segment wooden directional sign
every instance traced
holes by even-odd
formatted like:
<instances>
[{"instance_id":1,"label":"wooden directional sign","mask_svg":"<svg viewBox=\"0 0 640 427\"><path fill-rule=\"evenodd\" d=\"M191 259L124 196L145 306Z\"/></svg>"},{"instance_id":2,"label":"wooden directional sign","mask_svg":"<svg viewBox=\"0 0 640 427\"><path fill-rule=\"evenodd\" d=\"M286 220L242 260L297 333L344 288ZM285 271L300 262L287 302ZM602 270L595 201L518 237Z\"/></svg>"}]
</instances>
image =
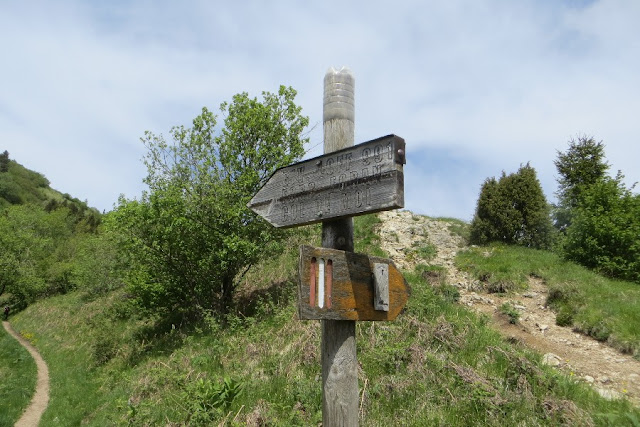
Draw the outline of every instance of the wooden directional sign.
<instances>
[{"instance_id":1,"label":"wooden directional sign","mask_svg":"<svg viewBox=\"0 0 640 427\"><path fill-rule=\"evenodd\" d=\"M409 286L394 264L392 260L332 249L307 246L300 246L298 308L300 319L309 320L318 319L341 320L394 320L406 304L409 294Z\"/></svg>"},{"instance_id":2,"label":"wooden directional sign","mask_svg":"<svg viewBox=\"0 0 640 427\"><path fill-rule=\"evenodd\" d=\"M278 169L247 205L251 209L276 227L290 227L324 221L333 218L339 218L404 207L404 185L403 164L405 164L405 141L394 134L383 137Z\"/></svg>"}]
</instances>

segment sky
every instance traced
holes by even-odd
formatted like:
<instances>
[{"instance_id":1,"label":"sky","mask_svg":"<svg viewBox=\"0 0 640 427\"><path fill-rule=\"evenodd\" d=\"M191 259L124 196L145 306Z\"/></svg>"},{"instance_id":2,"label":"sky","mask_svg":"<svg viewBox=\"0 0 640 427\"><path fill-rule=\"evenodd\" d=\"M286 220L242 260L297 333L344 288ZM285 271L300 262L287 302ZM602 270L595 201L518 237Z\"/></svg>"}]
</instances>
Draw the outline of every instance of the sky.
<instances>
[{"instance_id":1,"label":"sky","mask_svg":"<svg viewBox=\"0 0 640 427\"><path fill-rule=\"evenodd\" d=\"M7 150L13 160L48 177L52 187L85 201L102 211L112 210L121 194L130 199L139 198L145 188L144 147L140 140L146 130L167 136L172 125L189 125L205 105L213 111L240 91L259 97L262 91L275 92L281 84L294 87L298 93L296 100L311 121L307 158L322 154L323 77L329 68L349 67L355 77L355 143L363 142L392 133L404 138L408 149L405 169L405 208L419 214L472 220L481 184L488 177L515 172L528 161L535 169L548 200L554 202L558 176L553 163L558 151L566 151L570 139L589 135L602 142L613 173L621 169L629 186L640 179L640 36L640 0L559 0L311 1L186 1L114 0L107 2L85 0L31 1L0 0L0 151Z\"/></svg>"}]
</instances>

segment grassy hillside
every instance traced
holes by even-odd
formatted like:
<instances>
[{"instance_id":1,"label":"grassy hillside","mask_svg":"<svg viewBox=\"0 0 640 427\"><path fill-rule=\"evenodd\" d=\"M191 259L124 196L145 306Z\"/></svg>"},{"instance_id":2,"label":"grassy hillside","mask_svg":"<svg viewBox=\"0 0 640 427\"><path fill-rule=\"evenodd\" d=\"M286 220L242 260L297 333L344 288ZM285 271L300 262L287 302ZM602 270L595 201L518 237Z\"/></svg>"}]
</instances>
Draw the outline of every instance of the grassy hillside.
<instances>
[{"instance_id":1,"label":"grassy hillside","mask_svg":"<svg viewBox=\"0 0 640 427\"><path fill-rule=\"evenodd\" d=\"M48 181L43 175L28 169L9 158L6 151L0 154L0 306L9 305L14 313L37 299L71 290L82 284L82 270L88 270L91 264L82 259L83 254L88 254L92 242L98 234L98 229L103 216L95 209L67 194L63 194L51 188Z\"/></svg>"},{"instance_id":2,"label":"grassy hillside","mask_svg":"<svg viewBox=\"0 0 640 427\"><path fill-rule=\"evenodd\" d=\"M64 194L50 187L50 182L45 176L37 172L30 170L13 160L7 160L5 171L0 171L0 210L10 205L25 204L34 204L44 208L50 211L60 206L68 207L72 212L80 217L99 214L95 209L91 209L87 204L68 194Z\"/></svg>"},{"instance_id":3,"label":"grassy hillside","mask_svg":"<svg viewBox=\"0 0 640 427\"><path fill-rule=\"evenodd\" d=\"M609 279L597 274L590 270L571 262L564 261L555 253L514 246L495 245L488 247L475 247L458 255L458 266L469 271L482 281L489 290L506 291L525 288L530 275L540 278L549 286L549 297L547 303L557 314L556 323L561 326L571 326L575 330L591 336L597 340L604 341L621 351L632 354L640 360L640 286L635 283Z\"/></svg>"},{"instance_id":4,"label":"grassy hillside","mask_svg":"<svg viewBox=\"0 0 640 427\"><path fill-rule=\"evenodd\" d=\"M42 425L318 425L321 419L320 322L296 320L297 247L301 244L319 244L319 227L306 227L288 241L289 252L256 266L245 276L236 300L237 310L224 324L212 318L188 329L165 320L139 317L128 303L128 296L121 290L93 299L78 291L40 301L11 319L16 329L32 336L50 368L52 396ZM394 322L359 322L357 326L361 426L401 425L494 426L515 425L638 425L640 413L624 401L604 401L591 389L542 365L539 355L506 340L487 326L488 320L457 304L454 289L446 284L430 286L424 263L419 271L404 272L413 292L405 312ZM371 233L377 217L371 216L356 219L357 251L379 251L375 234Z\"/></svg>"}]
</instances>

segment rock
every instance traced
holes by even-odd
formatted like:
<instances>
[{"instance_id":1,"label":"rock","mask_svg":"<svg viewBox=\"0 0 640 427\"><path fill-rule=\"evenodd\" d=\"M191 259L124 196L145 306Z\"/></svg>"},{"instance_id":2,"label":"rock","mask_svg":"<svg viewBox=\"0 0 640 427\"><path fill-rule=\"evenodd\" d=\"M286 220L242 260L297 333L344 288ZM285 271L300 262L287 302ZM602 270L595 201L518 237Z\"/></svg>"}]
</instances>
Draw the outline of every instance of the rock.
<instances>
[{"instance_id":1,"label":"rock","mask_svg":"<svg viewBox=\"0 0 640 427\"><path fill-rule=\"evenodd\" d=\"M552 353L546 353L543 357L542 362L543 364L551 366L557 366L561 364L561 358L558 356Z\"/></svg>"},{"instance_id":2,"label":"rock","mask_svg":"<svg viewBox=\"0 0 640 427\"><path fill-rule=\"evenodd\" d=\"M523 297L530 298L534 298L539 295L538 294L534 292L529 292L522 294Z\"/></svg>"},{"instance_id":3,"label":"rock","mask_svg":"<svg viewBox=\"0 0 640 427\"><path fill-rule=\"evenodd\" d=\"M515 309L523 311L526 310L526 306L520 305L514 305L514 307Z\"/></svg>"},{"instance_id":4,"label":"rock","mask_svg":"<svg viewBox=\"0 0 640 427\"><path fill-rule=\"evenodd\" d=\"M593 384L595 380L592 376L586 375L583 377L586 382L590 384Z\"/></svg>"},{"instance_id":5,"label":"rock","mask_svg":"<svg viewBox=\"0 0 640 427\"><path fill-rule=\"evenodd\" d=\"M621 394L617 391L608 389L596 388L596 390L600 396L607 400L612 400L621 398Z\"/></svg>"},{"instance_id":6,"label":"rock","mask_svg":"<svg viewBox=\"0 0 640 427\"><path fill-rule=\"evenodd\" d=\"M549 325L543 324L536 324L537 326L540 330L540 331L544 332L549 329Z\"/></svg>"},{"instance_id":7,"label":"rock","mask_svg":"<svg viewBox=\"0 0 640 427\"><path fill-rule=\"evenodd\" d=\"M602 376L598 378L598 381L603 384L608 384L612 382L610 378L606 376Z\"/></svg>"},{"instance_id":8,"label":"rock","mask_svg":"<svg viewBox=\"0 0 640 427\"><path fill-rule=\"evenodd\" d=\"M640 375L633 373L628 376L630 382L635 383L640 383Z\"/></svg>"}]
</instances>

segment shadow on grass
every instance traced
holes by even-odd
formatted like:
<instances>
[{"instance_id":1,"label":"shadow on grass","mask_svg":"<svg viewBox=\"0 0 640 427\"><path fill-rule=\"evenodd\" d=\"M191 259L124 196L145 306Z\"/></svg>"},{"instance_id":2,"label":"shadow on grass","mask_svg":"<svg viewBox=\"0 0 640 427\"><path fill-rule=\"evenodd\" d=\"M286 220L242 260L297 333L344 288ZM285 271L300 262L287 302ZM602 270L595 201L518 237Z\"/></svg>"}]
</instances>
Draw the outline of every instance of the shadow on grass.
<instances>
[{"instance_id":1,"label":"shadow on grass","mask_svg":"<svg viewBox=\"0 0 640 427\"><path fill-rule=\"evenodd\" d=\"M134 346L127 359L129 364L136 365L145 359L152 356L171 354L175 350L181 347L187 337L200 336L211 333L211 322L216 323L220 327L224 329L237 326L237 322L232 322L231 319L258 319L263 320L273 316L281 309L294 301L296 294L296 284L289 280L274 282L266 288L255 289L243 294L238 293L234 302L234 306L228 314L218 314L210 312L208 316L204 314L198 316L186 317L180 312L172 313L159 317L139 327L132 337Z\"/></svg>"},{"instance_id":2,"label":"shadow on grass","mask_svg":"<svg viewBox=\"0 0 640 427\"><path fill-rule=\"evenodd\" d=\"M239 295L236 301L235 306L236 314L244 318L255 317L263 317L273 315L277 309L285 306L291 303L295 300L296 292L296 282L289 280L284 280L271 283L271 285L265 288L255 289L245 294Z\"/></svg>"}]
</instances>

